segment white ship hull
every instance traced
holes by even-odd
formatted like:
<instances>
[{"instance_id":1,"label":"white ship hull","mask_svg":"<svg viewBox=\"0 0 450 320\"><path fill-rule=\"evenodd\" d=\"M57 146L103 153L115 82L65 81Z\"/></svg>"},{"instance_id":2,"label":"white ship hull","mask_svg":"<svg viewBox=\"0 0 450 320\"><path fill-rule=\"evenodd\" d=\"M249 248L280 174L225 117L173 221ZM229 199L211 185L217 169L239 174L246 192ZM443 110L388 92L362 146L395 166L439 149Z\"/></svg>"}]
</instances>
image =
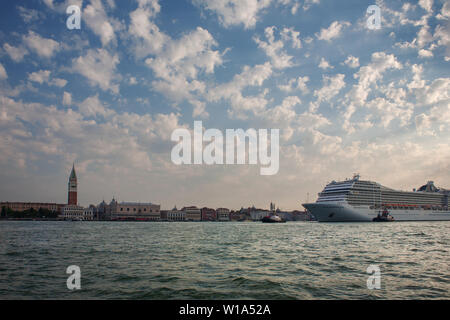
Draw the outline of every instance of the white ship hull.
<instances>
[{"instance_id":1,"label":"white ship hull","mask_svg":"<svg viewBox=\"0 0 450 320\"><path fill-rule=\"evenodd\" d=\"M379 211L378 209L371 209L370 206L351 206L344 202L330 202L326 203L312 203L302 205L320 222L370 222L378 215ZM450 221L450 210L427 210L419 208L414 209L389 209L389 214L397 221Z\"/></svg>"}]
</instances>

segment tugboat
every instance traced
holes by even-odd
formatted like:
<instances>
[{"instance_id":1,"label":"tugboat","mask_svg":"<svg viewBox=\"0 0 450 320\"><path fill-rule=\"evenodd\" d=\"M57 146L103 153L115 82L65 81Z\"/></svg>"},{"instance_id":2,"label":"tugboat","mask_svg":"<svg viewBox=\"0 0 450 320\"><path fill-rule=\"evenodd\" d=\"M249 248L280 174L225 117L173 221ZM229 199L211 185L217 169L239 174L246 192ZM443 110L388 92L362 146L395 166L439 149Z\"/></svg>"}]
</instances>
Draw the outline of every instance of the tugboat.
<instances>
[{"instance_id":1,"label":"tugboat","mask_svg":"<svg viewBox=\"0 0 450 320\"><path fill-rule=\"evenodd\" d=\"M372 222L390 222L394 221L394 218L390 215L388 210L386 209L384 209L383 212L380 211L377 216L378 217L373 218Z\"/></svg>"},{"instance_id":2,"label":"tugboat","mask_svg":"<svg viewBox=\"0 0 450 320\"><path fill-rule=\"evenodd\" d=\"M280 217L280 216L275 213L275 204L271 203L270 206L271 211L269 215L262 218L261 221L264 223L285 223L286 221Z\"/></svg>"},{"instance_id":3,"label":"tugboat","mask_svg":"<svg viewBox=\"0 0 450 320\"><path fill-rule=\"evenodd\" d=\"M262 219L261 221L264 223L285 223L286 221L279 216L275 214L270 214L270 215L263 218Z\"/></svg>"}]
</instances>

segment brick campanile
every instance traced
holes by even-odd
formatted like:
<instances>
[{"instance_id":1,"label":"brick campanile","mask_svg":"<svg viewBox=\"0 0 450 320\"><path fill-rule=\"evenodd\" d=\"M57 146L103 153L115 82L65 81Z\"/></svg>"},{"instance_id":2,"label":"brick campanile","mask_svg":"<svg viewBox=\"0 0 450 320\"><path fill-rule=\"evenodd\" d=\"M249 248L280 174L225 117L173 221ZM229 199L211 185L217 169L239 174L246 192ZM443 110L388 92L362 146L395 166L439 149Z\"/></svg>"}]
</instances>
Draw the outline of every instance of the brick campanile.
<instances>
[{"instance_id":1,"label":"brick campanile","mask_svg":"<svg viewBox=\"0 0 450 320\"><path fill-rule=\"evenodd\" d=\"M70 174L68 185L68 205L77 205L77 179L75 171L74 164L72 170Z\"/></svg>"}]
</instances>

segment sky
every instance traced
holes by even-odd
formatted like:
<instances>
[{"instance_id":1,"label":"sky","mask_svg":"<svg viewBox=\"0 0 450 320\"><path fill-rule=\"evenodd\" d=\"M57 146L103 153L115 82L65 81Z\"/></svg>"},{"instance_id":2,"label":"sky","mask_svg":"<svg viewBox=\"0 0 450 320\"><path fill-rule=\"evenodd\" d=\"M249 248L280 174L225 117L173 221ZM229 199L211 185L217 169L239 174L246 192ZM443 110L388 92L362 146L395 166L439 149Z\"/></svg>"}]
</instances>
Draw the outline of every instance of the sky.
<instances>
[{"instance_id":1,"label":"sky","mask_svg":"<svg viewBox=\"0 0 450 320\"><path fill-rule=\"evenodd\" d=\"M74 162L78 177L78 200L84 206L112 200L160 203L163 209L192 205L237 209L250 206L268 208L271 201L283 210L303 209L300 204L313 201L328 182L352 177L354 173L394 189L411 190L433 180L437 186L450 188L450 0L391 1L373 0L132 0L128 1L106 0L19 0L2 2L0 25L0 201L66 202L68 176ZM277 175L262 176L259 165L176 165L171 161L172 131L181 128L193 129L195 120L201 120L205 129L280 129L280 161ZM76 4L81 10L81 29L68 29L66 8ZM367 21L373 13L366 11L371 4L380 7L380 29L368 28Z\"/></svg>"}]
</instances>

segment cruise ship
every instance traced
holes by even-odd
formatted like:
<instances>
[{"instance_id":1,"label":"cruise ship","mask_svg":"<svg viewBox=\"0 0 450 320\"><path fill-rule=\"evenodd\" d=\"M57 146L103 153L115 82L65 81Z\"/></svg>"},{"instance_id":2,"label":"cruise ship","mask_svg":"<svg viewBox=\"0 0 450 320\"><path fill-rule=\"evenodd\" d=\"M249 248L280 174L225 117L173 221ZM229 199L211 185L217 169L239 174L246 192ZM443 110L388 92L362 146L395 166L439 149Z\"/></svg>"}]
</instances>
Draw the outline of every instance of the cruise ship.
<instances>
[{"instance_id":1,"label":"cruise ship","mask_svg":"<svg viewBox=\"0 0 450 320\"><path fill-rule=\"evenodd\" d=\"M361 180L359 175L355 175L352 179L337 182L333 181L326 186L323 191L318 194L319 197L315 203L306 203L302 205L320 222L369 222L376 218L381 211L388 210L389 214L393 217L395 221L439 221L450 220L449 198L450 190L437 188L431 180L417 190L410 191L399 191L381 185L375 182Z\"/></svg>"}]
</instances>

